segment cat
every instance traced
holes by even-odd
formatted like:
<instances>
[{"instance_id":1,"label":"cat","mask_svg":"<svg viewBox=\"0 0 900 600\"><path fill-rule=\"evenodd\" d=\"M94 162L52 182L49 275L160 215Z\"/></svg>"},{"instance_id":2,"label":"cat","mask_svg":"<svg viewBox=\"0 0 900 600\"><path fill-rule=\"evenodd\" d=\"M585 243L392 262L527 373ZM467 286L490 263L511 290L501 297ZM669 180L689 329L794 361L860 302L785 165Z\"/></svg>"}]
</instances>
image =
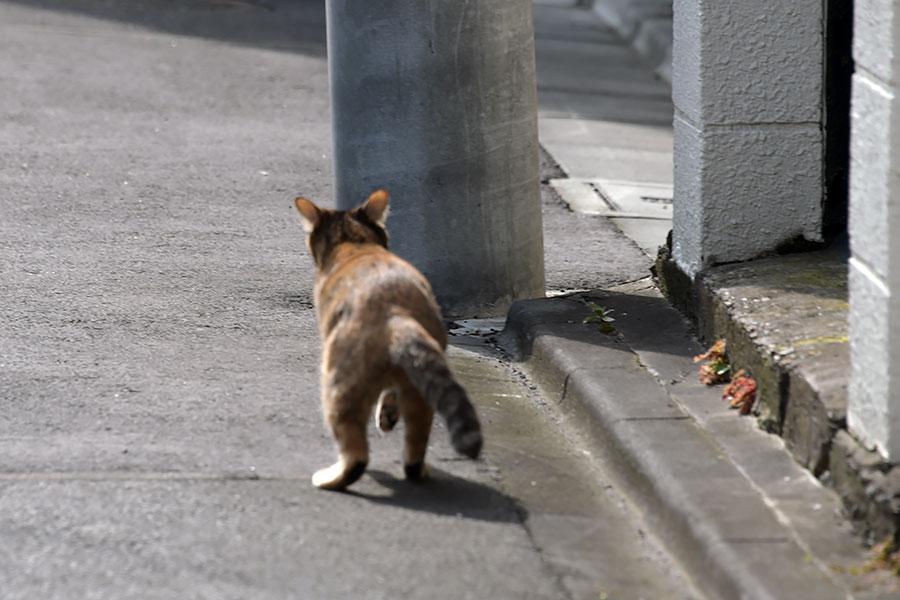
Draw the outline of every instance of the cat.
<instances>
[{"instance_id":1,"label":"cat","mask_svg":"<svg viewBox=\"0 0 900 600\"><path fill-rule=\"evenodd\" d=\"M388 235L384 225L388 214L389 193L378 189L359 207L349 211L323 209L303 197L294 199L307 235L307 245L317 266L314 296L322 343L321 382L323 415L337 442L340 457L334 465L318 470L312 477L312 484L323 489L342 490L360 478L367 467L369 455L366 428L373 408L377 403L376 424L383 431L390 431L402 416L405 426L403 461L406 478L417 482L430 474L425 456L435 410L445 419L455 451L476 460L482 447L482 434L477 414L466 393L451 372L444 354L448 338L437 302L425 277L414 266L387 250Z\"/></svg>"}]
</instances>

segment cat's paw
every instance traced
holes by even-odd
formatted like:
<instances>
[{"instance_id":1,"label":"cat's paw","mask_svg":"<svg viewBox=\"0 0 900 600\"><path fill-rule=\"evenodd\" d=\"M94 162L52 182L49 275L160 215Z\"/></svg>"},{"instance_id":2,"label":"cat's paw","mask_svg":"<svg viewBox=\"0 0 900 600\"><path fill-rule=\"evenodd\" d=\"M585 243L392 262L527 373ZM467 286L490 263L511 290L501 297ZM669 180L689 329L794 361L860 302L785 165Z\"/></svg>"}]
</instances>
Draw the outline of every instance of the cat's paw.
<instances>
[{"instance_id":1,"label":"cat's paw","mask_svg":"<svg viewBox=\"0 0 900 600\"><path fill-rule=\"evenodd\" d=\"M336 491L342 490L359 479L365 471L367 464L366 462L358 462L349 468L345 468L343 462L339 461L329 467L318 470L312 477L312 484L317 488Z\"/></svg>"},{"instance_id":2,"label":"cat's paw","mask_svg":"<svg viewBox=\"0 0 900 600\"><path fill-rule=\"evenodd\" d=\"M376 421L378 429L385 433L392 431L399 419L399 409L397 403L396 393L392 391L383 394L379 400L376 412Z\"/></svg>"},{"instance_id":3,"label":"cat's paw","mask_svg":"<svg viewBox=\"0 0 900 600\"><path fill-rule=\"evenodd\" d=\"M415 464L404 464L404 470L406 478L411 481L420 481L429 477L430 473L430 469L428 463L423 461Z\"/></svg>"}]
</instances>

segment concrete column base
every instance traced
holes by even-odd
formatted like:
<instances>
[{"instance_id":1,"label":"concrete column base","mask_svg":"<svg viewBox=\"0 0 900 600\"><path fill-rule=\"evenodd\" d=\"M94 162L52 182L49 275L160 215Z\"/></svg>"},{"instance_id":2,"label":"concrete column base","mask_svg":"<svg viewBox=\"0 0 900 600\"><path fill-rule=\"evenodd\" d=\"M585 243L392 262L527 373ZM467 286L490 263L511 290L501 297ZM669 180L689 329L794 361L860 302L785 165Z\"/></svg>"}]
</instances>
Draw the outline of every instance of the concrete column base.
<instances>
[{"instance_id":1,"label":"concrete column base","mask_svg":"<svg viewBox=\"0 0 900 600\"><path fill-rule=\"evenodd\" d=\"M391 195L391 215L387 221L392 250L413 263L430 279L446 317L503 315L514 300L544 296L544 278L532 8L530 0L499 0L488 5L477 3L433 2L391 0L328 0L327 5L329 61L333 127L336 202L339 208L355 207L375 189L383 186Z\"/></svg>"}]
</instances>

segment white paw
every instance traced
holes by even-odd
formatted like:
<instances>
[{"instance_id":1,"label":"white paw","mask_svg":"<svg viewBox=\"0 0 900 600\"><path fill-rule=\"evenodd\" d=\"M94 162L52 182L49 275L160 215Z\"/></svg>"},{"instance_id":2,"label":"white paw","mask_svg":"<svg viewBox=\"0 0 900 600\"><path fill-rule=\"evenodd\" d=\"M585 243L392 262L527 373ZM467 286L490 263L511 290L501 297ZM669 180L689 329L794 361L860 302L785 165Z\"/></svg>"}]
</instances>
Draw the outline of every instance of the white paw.
<instances>
[{"instance_id":1,"label":"white paw","mask_svg":"<svg viewBox=\"0 0 900 600\"><path fill-rule=\"evenodd\" d=\"M323 489L340 489L343 487L342 482L344 478L344 469L341 462L337 462L329 467L318 470L312 477L312 483L315 487Z\"/></svg>"}]
</instances>

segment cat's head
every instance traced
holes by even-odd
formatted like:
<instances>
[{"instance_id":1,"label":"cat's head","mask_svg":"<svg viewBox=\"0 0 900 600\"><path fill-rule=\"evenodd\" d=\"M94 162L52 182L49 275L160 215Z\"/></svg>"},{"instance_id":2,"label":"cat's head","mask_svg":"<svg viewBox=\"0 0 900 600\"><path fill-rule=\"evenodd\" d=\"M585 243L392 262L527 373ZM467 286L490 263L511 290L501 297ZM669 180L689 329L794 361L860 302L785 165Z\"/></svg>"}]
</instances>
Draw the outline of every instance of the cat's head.
<instances>
[{"instance_id":1,"label":"cat's head","mask_svg":"<svg viewBox=\"0 0 900 600\"><path fill-rule=\"evenodd\" d=\"M317 264L321 266L331 251L340 243L372 243L387 247L388 235L384 225L388 212L389 195L384 189L375 191L362 205L348 211L341 211L321 208L305 198L295 198L295 204L300 214L303 226L308 233L307 244Z\"/></svg>"}]
</instances>

